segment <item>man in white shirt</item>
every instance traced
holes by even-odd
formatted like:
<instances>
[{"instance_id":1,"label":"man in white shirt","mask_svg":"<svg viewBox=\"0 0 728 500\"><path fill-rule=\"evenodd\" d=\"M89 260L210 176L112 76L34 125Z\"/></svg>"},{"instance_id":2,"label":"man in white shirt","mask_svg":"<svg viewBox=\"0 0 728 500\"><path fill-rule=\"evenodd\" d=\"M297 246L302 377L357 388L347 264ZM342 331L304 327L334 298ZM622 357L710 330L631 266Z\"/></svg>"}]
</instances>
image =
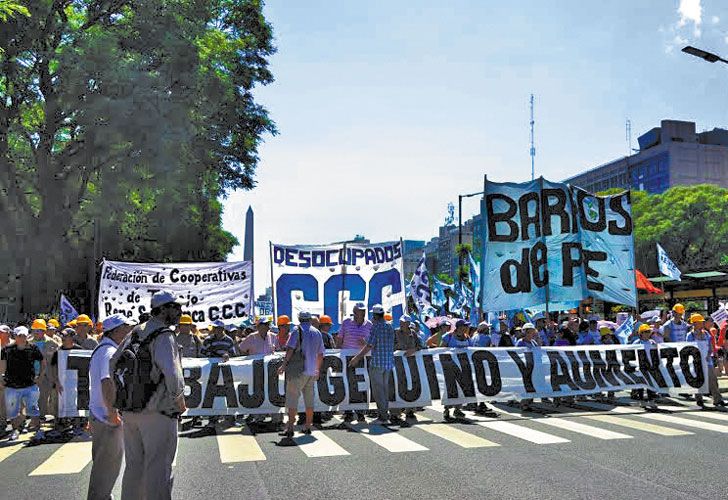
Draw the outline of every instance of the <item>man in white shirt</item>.
<instances>
[{"instance_id":1,"label":"man in white shirt","mask_svg":"<svg viewBox=\"0 0 728 500\"><path fill-rule=\"evenodd\" d=\"M92 434L92 455L93 463L89 484L88 499L111 499L111 492L119 474L124 454L124 442L122 424L118 410L112 406L115 398L115 388L110 371L110 361L117 349L136 323L119 313L106 318L103 322L103 339L92 355L89 367L90 397L89 405Z\"/></svg>"}]
</instances>

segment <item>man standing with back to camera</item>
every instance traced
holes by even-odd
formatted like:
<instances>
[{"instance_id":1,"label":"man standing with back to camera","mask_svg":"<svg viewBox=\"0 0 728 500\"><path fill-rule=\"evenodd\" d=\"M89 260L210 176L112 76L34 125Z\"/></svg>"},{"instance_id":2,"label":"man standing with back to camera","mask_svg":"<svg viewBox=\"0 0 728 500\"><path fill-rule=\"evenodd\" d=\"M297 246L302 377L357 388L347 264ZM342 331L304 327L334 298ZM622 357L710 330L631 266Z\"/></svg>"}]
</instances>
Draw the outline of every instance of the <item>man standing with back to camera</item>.
<instances>
[{"instance_id":1,"label":"man standing with back to camera","mask_svg":"<svg viewBox=\"0 0 728 500\"><path fill-rule=\"evenodd\" d=\"M134 500L143 499L170 500L173 485L172 464L178 445L178 418L186 409L184 394L184 381L180 356L174 334L169 327L177 324L181 316L182 304L171 292L158 291L151 298L151 317L147 322L136 327L118 349L111 362L112 372L118 374L131 365L124 362L126 350L137 346L139 384L131 384L132 378L124 386L138 391L131 401L123 401L117 396L117 405L122 410L126 467L124 472L122 484L122 499ZM144 395L140 400L139 391ZM116 389L120 390L118 383Z\"/></svg>"}]
</instances>

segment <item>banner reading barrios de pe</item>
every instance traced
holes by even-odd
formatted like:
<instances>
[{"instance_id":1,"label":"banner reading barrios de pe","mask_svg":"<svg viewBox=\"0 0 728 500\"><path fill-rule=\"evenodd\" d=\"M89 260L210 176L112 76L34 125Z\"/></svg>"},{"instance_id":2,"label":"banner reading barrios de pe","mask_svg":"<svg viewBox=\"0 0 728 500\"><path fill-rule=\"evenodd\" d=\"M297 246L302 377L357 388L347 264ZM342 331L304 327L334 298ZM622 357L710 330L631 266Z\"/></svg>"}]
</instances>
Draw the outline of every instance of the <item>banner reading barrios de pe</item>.
<instances>
[{"instance_id":1,"label":"banner reading barrios de pe","mask_svg":"<svg viewBox=\"0 0 728 500\"><path fill-rule=\"evenodd\" d=\"M321 246L298 245L288 246L270 243L274 307L276 316L283 315L294 316L304 309L316 314L325 314L331 317L336 327L352 310L356 302L364 302L368 308L377 303L382 304L386 310L391 310L395 323L404 312L405 303L402 242L398 241L378 244L362 244L346 243Z\"/></svg>"},{"instance_id":2,"label":"banner reading barrios de pe","mask_svg":"<svg viewBox=\"0 0 728 500\"><path fill-rule=\"evenodd\" d=\"M605 301L629 305L636 305L633 224L629 191L609 196L597 196L575 186L550 182L542 178L526 183L497 183L486 181L481 211L483 218L483 256L481 267L482 308L488 312L526 308L558 310L589 297Z\"/></svg>"},{"instance_id":3,"label":"banner reading barrios de pe","mask_svg":"<svg viewBox=\"0 0 728 500\"><path fill-rule=\"evenodd\" d=\"M160 290L167 290L186 302L184 310L189 311L195 323L205 323L217 320L227 321L250 317L252 309L252 264L247 262L195 263L138 263L103 261L98 299L99 321L114 313L122 313L128 317L137 318L140 314L151 310L150 304L152 294Z\"/></svg>"}]
</instances>

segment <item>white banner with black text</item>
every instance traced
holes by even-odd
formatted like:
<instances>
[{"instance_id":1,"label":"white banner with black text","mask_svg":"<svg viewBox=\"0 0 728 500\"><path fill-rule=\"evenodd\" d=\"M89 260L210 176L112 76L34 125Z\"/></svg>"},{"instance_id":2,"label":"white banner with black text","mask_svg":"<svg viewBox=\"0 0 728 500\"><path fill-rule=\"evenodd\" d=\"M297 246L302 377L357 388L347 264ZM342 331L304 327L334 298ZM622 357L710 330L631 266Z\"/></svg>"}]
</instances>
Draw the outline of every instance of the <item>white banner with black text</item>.
<instances>
[{"instance_id":1,"label":"white banner with black text","mask_svg":"<svg viewBox=\"0 0 728 500\"><path fill-rule=\"evenodd\" d=\"M641 345L577 346L572 347L428 349L407 357L403 351L395 353L389 396L392 407L422 407L439 400L444 406L485 401L503 401L528 398L559 397L643 388L662 393L693 393L707 391L707 355L694 343L665 343L647 350ZM183 369L186 385L187 416L277 413L285 404L285 379L277 373L283 353L273 355L232 358L227 362L213 358L183 358ZM316 388L315 408L320 411L366 409L374 406L367 370L362 360L356 366L351 363L356 351L328 350L325 355ZM64 417L86 415L89 397L88 367L91 351L59 351L59 374L64 390L60 399L60 415Z\"/></svg>"}]
</instances>

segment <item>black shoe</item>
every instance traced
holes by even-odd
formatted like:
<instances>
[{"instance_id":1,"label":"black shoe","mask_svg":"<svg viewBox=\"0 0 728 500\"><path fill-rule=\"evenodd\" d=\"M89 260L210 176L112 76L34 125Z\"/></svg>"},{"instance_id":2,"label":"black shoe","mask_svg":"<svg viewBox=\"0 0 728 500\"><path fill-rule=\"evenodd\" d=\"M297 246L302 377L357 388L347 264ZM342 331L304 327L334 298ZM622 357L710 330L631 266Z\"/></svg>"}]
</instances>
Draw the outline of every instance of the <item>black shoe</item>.
<instances>
[{"instance_id":1,"label":"black shoe","mask_svg":"<svg viewBox=\"0 0 728 500\"><path fill-rule=\"evenodd\" d=\"M701 399L700 399L696 401L696 403L699 407L704 409L705 408L705 404L703 400Z\"/></svg>"},{"instance_id":2,"label":"black shoe","mask_svg":"<svg viewBox=\"0 0 728 500\"><path fill-rule=\"evenodd\" d=\"M346 414L344 417L343 422L346 423L351 423L354 419L352 414Z\"/></svg>"},{"instance_id":3,"label":"black shoe","mask_svg":"<svg viewBox=\"0 0 728 500\"><path fill-rule=\"evenodd\" d=\"M443 415L443 417L446 422L450 422L454 420L451 416L450 414L450 410L449 409L445 409Z\"/></svg>"},{"instance_id":4,"label":"black shoe","mask_svg":"<svg viewBox=\"0 0 728 500\"><path fill-rule=\"evenodd\" d=\"M390 423L393 425L403 427L410 427L410 424L404 420L397 416L390 418Z\"/></svg>"},{"instance_id":5,"label":"black shoe","mask_svg":"<svg viewBox=\"0 0 728 500\"><path fill-rule=\"evenodd\" d=\"M406 419L414 419L416 418L415 414L413 410L408 410L406 413Z\"/></svg>"},{"instance_id":6,"label":"black shoe","mask_svg":"<svg viewBox=\"0 0 728 500\"><path fill-rule=\"evenodd\" d=\"M287 438L292 438L294 434L295 433L291 430L284 430L284 431L279 433L279 436Z\"/></svg>"},{"instance_id":7,"label":"black shoe","mask_svg":"<svg viewBox=\"0 0 728 500\"><path fill-rule=\"evenodd\" d=\"M464 412L463 412L458 408L456 408L453 413L454 417L459 418L463 418L466 416Z\"/></svg>"},{"instance_id":8,"label":"black shoe","mask_svg":"<svg viewBox=\"0 0 728 500\"><path fill-rule=\"evenodd\" d=\"M303 434L307 435L311 435L312 431L311 428L304 427L302 431Z\"/></svg>"}]
</instances>

